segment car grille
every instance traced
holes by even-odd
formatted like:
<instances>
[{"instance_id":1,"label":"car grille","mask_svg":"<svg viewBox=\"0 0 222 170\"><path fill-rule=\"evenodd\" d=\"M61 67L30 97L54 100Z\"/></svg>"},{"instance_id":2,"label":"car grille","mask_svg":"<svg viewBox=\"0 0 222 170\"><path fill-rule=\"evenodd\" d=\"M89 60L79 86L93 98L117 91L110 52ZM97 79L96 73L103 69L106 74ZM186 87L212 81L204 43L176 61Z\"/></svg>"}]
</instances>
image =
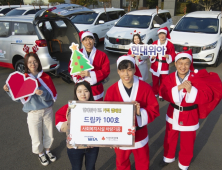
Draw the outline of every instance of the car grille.
<instances>
[{"instance_id":1,"label":"car grille","mask_svg":"<svg viewBox=\"0 0 222 170\"><path fill-rule=\"evenodd\" d=\"M183 48L184 47L188 47L188 51L189 50L191 49L193 54L199 53L201 51L201 47L195 47L189 46L185 46L174 44L175 50L175 51L179 52L184 51Z\"/></svg>"},{"instance_id":2,"label":"car grille","mask_svg":"<svg viewBox=\"0 0 222 170\"><path fill-rule=\"evenodd\" d=\"M125 49L120 49L114 48L106 47L106 49L114 51L117 51L127 53L129 51Z\"/></svg>"},{"instance_id":3,"label":"car grille","mask_svg":"<svg viewBox=\"0 0 222 170\"><path fill-rule=\"evenodd\" d=\"M128 45L132 42L131 41L130 39L121 39L110 37L109 38L109 42L113 44L127 45Z\"/></svg>"}]
</instances>

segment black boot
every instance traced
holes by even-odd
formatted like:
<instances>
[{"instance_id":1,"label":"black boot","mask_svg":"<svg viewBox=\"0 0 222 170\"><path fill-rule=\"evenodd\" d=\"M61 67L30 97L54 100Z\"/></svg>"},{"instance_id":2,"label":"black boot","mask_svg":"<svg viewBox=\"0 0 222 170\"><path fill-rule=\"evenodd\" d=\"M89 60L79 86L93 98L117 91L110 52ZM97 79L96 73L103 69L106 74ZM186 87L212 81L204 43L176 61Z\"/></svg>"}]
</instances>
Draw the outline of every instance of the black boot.
<instances>
[{"instance_id":1,"label":"black boot","mask_svg":"<svg viewBox=\"0 0 222 170\"><path fill-rule=\"evenodd\" d=\"M166 161L161 160L159 164L160 167L164 167L168 165L169 163L164 162Z\"/></svg>"}]
</instances>

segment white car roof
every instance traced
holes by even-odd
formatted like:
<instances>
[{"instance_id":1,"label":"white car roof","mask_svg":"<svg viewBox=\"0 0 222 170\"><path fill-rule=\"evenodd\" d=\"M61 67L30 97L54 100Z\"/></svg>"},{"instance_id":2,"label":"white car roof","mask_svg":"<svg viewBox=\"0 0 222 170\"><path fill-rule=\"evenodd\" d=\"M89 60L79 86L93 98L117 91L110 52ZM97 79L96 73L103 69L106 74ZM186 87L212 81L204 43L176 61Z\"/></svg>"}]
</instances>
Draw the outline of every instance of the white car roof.
<instances>
[{"instance_id":1,"label":"white car roof","mask_svg":"<svg viewBox=\"0 0 222 170\"><path fill-rule=\"evenodd\" d=\"M217 18L220 13L221 15L221 12L219 11L197 11L189 13L184 17L188 17L203 18Z\"/></svg>"},{"instance_id":2,"label":"white car roof","mask_svg":"<svg viewBox=\"0 0 222 170\"><path fill-rule=\"evenodd\" d=\"M15 8L18 10L25 10L34 9L34 6L26 6L28 7ZM41 8L49 8L53 6L51 6L47 7L49 6L41 6ZM35 6L35 9L39 9L39 6Z\"/></svg>"},{"instance_id":3,"label":"white car roof","mask_svg":"<svg viewBox=\"0 0 222 170\"><path fill-rule=\"evenodd\" d=\"M10 5L11 6L9 7L9 5L4 5L5 6L0 6L1 9L8 8L13 7L20 7L20 5ZM24 5L23 4L23 6L24 6Z\"/></svg>"},{"instance_id":4,"label":"white car roof","mask_svg":"<svg viewBox=\"0 0 222 170\"><path fill-rule=\"evenodd\" d=\"M125 11L123 9L117 8L106 8L106 12L115 11ZM95 8L97 9L91 9L96 12L95 13L105 12L104 8Z\"/></svg>"},{"instance_id":5,"label":"white car roof","mask_svg":"<svg viewBox=\"0 0 222 170\"><path fill-rule=\"evenodd\" d=\"M133 15L149 15L149 16L157 14L157 10L155 9L148 9L146 10L138 10L127 13L128 16L128 14ZM158 10L158 13L170 12L168 10Z\"/></svg>"}]
</instances>

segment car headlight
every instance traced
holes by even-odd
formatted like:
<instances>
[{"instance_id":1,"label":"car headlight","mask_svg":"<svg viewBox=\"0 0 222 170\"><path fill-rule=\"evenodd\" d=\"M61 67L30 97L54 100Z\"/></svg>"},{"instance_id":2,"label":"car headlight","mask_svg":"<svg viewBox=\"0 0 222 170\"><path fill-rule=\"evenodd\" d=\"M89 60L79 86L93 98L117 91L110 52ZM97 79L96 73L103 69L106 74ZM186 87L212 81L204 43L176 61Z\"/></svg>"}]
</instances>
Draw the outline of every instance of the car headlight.
<instances>
[{"instance_id":1,"label":"car headlight","mask_svg":"<svg viewBox=\"0 0 222 170\"><path fill-rule=\"evenodd\" d=\"M109 38L107 34L105 35L105 39L109 40Z\"/></svg>"},{"instance_id":2,"label":"car headlight","mask_svg":"<svg viewBox=\"0 0 222 170\"><path fill-rule=\"evenodd\" d=\"M142 35L141 36L141 40L144 40L146 36L146 34Z\"/></svg>"},{"instance_id":3,"label":"car headlight","mask_svg":"<svg viewBox=\"0 0 222 170\"><path fill-rule=\"evenodd\" d=\"M209 45L205 46L202 47L203 52L205 50L215 49L214 48L216 47L217 43L217 41Z\"/></svg>"}]
</instances>

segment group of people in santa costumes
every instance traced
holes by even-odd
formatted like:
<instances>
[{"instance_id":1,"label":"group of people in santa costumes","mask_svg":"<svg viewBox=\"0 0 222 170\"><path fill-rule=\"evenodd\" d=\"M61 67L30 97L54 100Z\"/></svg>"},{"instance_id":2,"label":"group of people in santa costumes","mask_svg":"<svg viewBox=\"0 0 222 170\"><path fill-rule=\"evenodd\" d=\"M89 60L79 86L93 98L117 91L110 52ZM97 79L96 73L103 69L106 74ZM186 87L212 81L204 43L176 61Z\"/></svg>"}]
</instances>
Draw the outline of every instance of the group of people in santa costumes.
<instances>
[{"instance_id":1,"label":"group of people in santa costumes","mask_svg":"<svg viewBox=\"0 0 222 170\"><path fill-rule=\"evenodd\" d=\"M193 154L194 144L196 136L196 131L199 127L199 118L206 118L211 111L217 106L222 97L222 91L217 89L222 89L222 84L219 76L215 73L208 73L206 70L194 71L192 54L191 50L176 54L173 45L169 40L170 38L168 29L166 27L158 30L159 39L152 44L157 45L165 45L167 49L165 55L150 56L153 87L142 80L142 75L136 63L135 56L129 54L121 56L117 60L117 73L121 79L109 87L106 93L104 101L115 102L130 102L135 101L136 114L135 119L135 146L129 148L125 147L115 148L116 158L116 170L131 170L131 165L129 159L130 154L133 153L135 162L135 166L137 170L149 170L149 148L148 143L149 139L147 125L152 122L160 115L159 110L159 105L156 98L157 95L170 103L166 116L166 129L164 141L164 154L163 159L159 165L163 167L174 161L178 137L180 133L180 142L181 146L179 154L179 168L183 170L187 170L190 164ZM83 93L88 93L88 101L103 101L104 92L103 83L110 73L110 63L106 54L94 47L95 38L92 33L82 30L79 34L83 47L80 51L86 56L94 67L92 71L83 71L72 77L75 83L74 88L78 92L78 86L82 88ZM50 78L42 70L40 60L36 54L31 53L25 60L26 70L26 77L32 77L38 80L40 90L36 91L36 95L22 100L25 110L28 114L33 110L39 110L39 114L47 112L50 116L50 130L52 122L52 106L57 96L56 90ZM42 133L47 133L48 137L48 142L44 143L44 139L36 138L31 134L37 134L36 129L41 125L36 125L30 133L33 143L33 152L39 154L39 159L44 166L48 164L42 148L46 148L46 154L52 162L57 158L49 151L53 140L52 129L48 133L47 129ZM68 105L64 105L57 113L56 122L56 126L60 132L67 124ZM176 72L169 74L169 64L175 60ZM94 167L86 170L95 169L95 164L99 150L95 147L94 162L89 166ZM3 89L8 92L9 90L6 84ZM78 84L81 78L82 85ZM70 73L70 61L68 68ZM39 108L33 108L37 104ZM30 129L33 121L30 121ZM30 103L34 103L34 105L27 105ZM141 60L142 56L136 59Z\"/></svg>"}]
</instances>

